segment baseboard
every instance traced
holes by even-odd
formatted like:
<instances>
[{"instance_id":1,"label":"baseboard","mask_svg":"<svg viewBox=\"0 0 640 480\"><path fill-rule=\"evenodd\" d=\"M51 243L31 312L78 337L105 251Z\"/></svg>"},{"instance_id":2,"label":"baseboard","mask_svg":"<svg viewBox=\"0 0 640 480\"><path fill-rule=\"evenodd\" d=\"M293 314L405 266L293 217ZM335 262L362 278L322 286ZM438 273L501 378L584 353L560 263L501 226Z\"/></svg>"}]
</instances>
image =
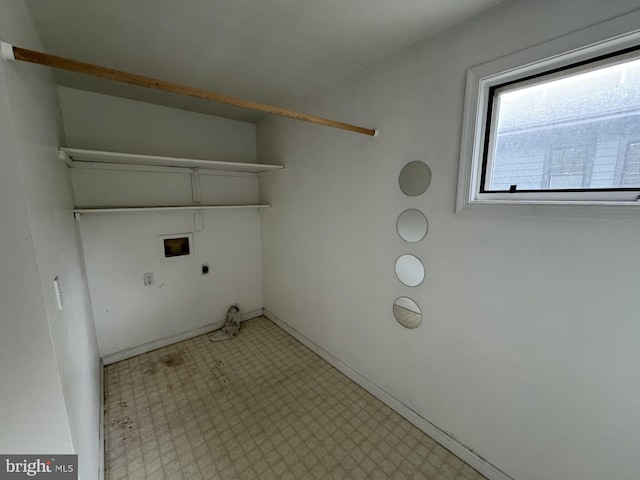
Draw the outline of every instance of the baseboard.
<instances>
[{"instance_id":1,"label":"baseboard","mask_svg":"<svg viewBox=\"0 0 640 480\"><path fill-rule=\"evenodd\" d=\"M150 342L134 347L103 356L102 361L107 365L131 358L181 341L214 331L220 328L224 325L224 321L220 321L167 337ZM241 314L242 322L263 315L263 309L258 309Z\"/></svg>"},{"instance_id":2,"label":"baseboard","mask_svg":"<svg viewBox=\"0 0 640 480\"><path fill-rule=\"evenodd\" d=\"M100 408L99 431L99 444L100 448L99 455L99 473L98 471L99 480L105 480L105 449L106 445L105 428L105 388L104 365L103 361L100 359Z\"/></svg>"},{"instance_id":3,"label":"baseboard","mask_svg":"<svg viewBox=\"0 0 640 480\"><path fill-rule=\"evenodd\" d=\"M434 440L445 448L453 453L490 480L513 480L511 477L478 455L470 448L461 443L445 431L428 421L399 400L348 366L271 312L265 309L263 314L273 322L352 380L428 435Z\"/></svg>"}]
</instances>

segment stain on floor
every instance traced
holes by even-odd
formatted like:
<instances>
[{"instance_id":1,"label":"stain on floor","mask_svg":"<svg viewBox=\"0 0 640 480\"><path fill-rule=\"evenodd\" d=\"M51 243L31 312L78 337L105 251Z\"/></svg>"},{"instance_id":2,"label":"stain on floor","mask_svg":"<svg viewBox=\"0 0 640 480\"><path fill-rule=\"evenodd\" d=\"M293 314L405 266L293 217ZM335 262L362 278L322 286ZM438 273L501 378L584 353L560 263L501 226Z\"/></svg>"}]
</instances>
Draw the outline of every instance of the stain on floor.
<instances>
[{"instance_id":1,"label":"stain on floor","mask_svg":"<svg viewBox=\"0 0 640 480\"><path fill-rule=\"evenodd\" d=\"M175 367L183 364L183 356L179 353L171 353L160 357L160 362L166 367Z\"/></svg>"}]
</instances>

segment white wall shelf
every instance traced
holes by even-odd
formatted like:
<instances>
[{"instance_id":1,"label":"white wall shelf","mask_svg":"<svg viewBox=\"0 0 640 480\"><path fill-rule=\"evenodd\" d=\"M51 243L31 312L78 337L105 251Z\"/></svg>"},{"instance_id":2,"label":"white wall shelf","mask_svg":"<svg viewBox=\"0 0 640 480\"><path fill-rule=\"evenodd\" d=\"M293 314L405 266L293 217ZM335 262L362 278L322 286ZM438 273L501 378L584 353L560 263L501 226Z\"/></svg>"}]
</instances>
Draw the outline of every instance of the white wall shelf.
<instances>
[{"instance_id":1,"label":"white wall shelf","mask_svg":"<svg viewBox=\"0 0 640 480\"><path fill-rule=\"evenodd\" d=\"M194 168L223 171L257 173L275 170L284 169L282 165L230 162L181 158L113 152L99 151L69 148L60 148L60 156L72 169L78 162L102 163L126 165L137 165L186 168Z\"/></svg>"},{"instance_id":2,"label":"white wall shelf","mask_svg":"<svg viewBox=\"0 0 640 480\"><path fill-rule=\"evenodd\" d=\"M80 221L80 216L84 214L127 213L154 212L187 211L193 211L194 215L194 229L197 231L202 231L204 222L203 217L203 210L210 210L235 209L243 209L256 208L258 209L272 207L268 204L247 204L245 205L201 205L179 206L131 207L89 207L83 208L79 207L74 209L74 217L76 221Z\"/></svg>"},{"instance_id":3,"label":"white wall shelf","mask_svg":"<svg viewBox=\"0 0 640 480\"><path fill-rule=\"evenodd\" d=\"M79 207L74 210L74 214L114 213L156 212L165 211L199 210L226 209L267 208L272 206L268 204L252 204L248 205L203 205L181 206L162 206L140 207L89 207L85 208Z\"/></svg>"}]
</instances>

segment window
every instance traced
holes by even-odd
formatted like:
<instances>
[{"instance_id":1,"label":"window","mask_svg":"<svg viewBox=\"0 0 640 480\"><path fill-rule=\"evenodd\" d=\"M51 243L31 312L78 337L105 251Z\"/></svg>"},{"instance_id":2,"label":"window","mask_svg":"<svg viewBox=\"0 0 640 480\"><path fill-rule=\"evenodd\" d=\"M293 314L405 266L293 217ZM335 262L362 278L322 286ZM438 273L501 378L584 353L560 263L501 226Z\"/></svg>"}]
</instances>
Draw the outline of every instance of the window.
<instances>
[{"instance_id":1,"label":"window","mask_svg":"<svg viewBox=\"0 0 640 480\"><path fill-rule=\"evenodd\" d=\"M640 32L627 33L585 44L585 40L592 32L586 30L471 69L468 73L458 198L458 209L475 204L553 204L568 203L575 204L640 205L636 200L640 194ZM625 29L640 19L639 14L608 22L612 32Z\"/></svg>"},{"instance_id":2,"label":"window","mask_svg":"<svg viewBox=\"0 0 640 480\"><path fill-rule=\"evenodd\" d=\"M592 150L591 145L584 145L580 146L553 148L550 153L549 157L549 161L546 167L541 186L542 189L553 190L580 189L589 187L593 165L593 160L590 154Z\"/></svg>"},{"instance_id":3,"label":"window","mask_svg":"<svg viewBox=\"0 0 640 480\"><path fill-rule=\"evenodd\" d=\"M640 136L640 50L635 48L630 51L616 54L578 66L491 88L489 94L490 107L487 120L486 145L483 158L481 192L548 190L553 191L640 188L640 177L624 176L624 183L615 177L617 152L629 134Z\"/></svg>"},{"instance_id":4,"label":"window","mask_svg":"<svg viewBox=\"0 0 640 480\"><path fill-rule=\"evenodd\" d=\"M640 140L636 142L628 144L625 158L624 169L620 180L620 184L625 186L630 185L638 185L640 182Z\"/></svg>"}]
</instances>

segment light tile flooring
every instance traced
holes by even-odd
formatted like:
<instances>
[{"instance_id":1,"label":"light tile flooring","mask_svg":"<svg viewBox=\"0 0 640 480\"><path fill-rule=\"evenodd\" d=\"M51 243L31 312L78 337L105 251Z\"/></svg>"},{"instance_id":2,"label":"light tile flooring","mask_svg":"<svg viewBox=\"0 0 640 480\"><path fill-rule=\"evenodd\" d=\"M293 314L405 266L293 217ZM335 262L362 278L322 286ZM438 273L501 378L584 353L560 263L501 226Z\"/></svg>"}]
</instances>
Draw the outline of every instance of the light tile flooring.
<instances>
[{"instance_id":1,"label":"light tile flooring","mask_svg":"<svg viewBox=\"0 0 640 480\"><path fill-rule=\"evenodd\" d=\"M480 480L482 476L290 336L265 317L244 322L238 337L225 342L213 343L204 335L105 367L106 413L106 480L173 479L197 480L202 479L382 479Z\"/></svg>"}]
</instances>

